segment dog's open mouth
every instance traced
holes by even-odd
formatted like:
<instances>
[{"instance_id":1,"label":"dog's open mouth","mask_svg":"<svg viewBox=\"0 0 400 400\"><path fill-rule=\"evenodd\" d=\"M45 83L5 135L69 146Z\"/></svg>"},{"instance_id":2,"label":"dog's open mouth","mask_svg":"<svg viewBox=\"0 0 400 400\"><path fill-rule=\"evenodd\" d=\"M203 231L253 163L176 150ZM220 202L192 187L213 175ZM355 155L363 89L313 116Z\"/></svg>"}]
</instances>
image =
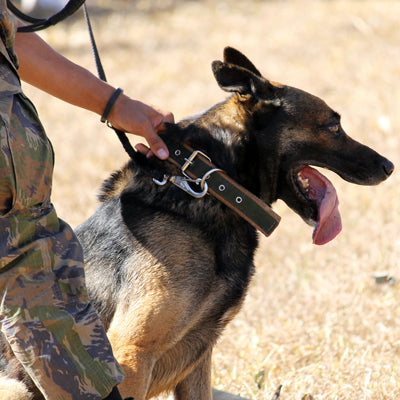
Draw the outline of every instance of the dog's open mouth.
<instances>
[{"instance_id":1,"label":"dog's open mouth","mask_svg":"<svg viewBox=\"0 0 400 400\"><path fill-rule=\"evenodd\" d=\"M316 207L318 211L318 216L313 233L313 243L319 245L325 244L335 238L340 232L342 227L340 214L338 208L339 203L335 188L329 180L315 169L308 166L306 166L297 172L297 183L300 190L307 200L311 201Z\"/></svg>"}]
</instances>

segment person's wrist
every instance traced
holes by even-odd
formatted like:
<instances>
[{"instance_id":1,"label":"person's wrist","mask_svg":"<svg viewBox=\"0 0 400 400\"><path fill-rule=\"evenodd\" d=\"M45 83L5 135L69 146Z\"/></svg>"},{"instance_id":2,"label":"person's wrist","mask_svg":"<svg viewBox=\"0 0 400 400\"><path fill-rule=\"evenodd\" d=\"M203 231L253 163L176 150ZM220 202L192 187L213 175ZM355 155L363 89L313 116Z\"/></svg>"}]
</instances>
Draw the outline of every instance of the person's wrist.
<instances>
[{"instance_id":1,"label":"person's wrist","mask_svg":"<svg viewBox=\"0 0 400 400\"><path fill-rule=\"evenodd\" d=\"M123 89L119 88L113 92L108 101L105 107L101 116L100 121L104 123L107 121L114 106L120 96L123 92Z\"/></svg>"}]
</instances>

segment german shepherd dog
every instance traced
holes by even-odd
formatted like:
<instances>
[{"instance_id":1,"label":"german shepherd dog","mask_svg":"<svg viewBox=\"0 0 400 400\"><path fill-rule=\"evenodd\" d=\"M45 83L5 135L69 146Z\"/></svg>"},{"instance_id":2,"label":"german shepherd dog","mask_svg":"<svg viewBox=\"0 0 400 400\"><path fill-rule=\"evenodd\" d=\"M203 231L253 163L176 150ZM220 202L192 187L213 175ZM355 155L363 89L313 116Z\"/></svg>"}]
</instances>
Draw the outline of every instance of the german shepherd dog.
<instances>
[{"instance_id":1,"label":"german shepherd dog","mask_svg":"<svg viewBox=\"0 0 400 400\"><path fill-rule=\"evenodd\" d=\"M148 171L173 176L182 173L174 164L140 155L104 182L100 199L102 204L90 218L77 228L77 234L84 248L87 284L91 298L105 326L116 357L127 375L120 387L121 394L143 400L165 392L173 392L177 399L211 399L211 357L213 347L224 328L238 312L243 302L254 271L253 258L258 242L256 229L239 215L213 197L194 198L172 184L157 185ZM232 96L201 114L167 127L165 135L206 153L217 167L269 205L281 199L307 222L315 226L313 237L316 244L326 243L339 233L341 226L336 194L331 182L309 165L328 168L349 182L362 185L376 185L390 176L395 168L391 162L374 151L347 136L340 124L340 116L319 98L295 88L268 81L243 54L232 48L225 48L223 62L215 61L212 65L214 75L220 87Z\"/></svg>"}]
</instances>

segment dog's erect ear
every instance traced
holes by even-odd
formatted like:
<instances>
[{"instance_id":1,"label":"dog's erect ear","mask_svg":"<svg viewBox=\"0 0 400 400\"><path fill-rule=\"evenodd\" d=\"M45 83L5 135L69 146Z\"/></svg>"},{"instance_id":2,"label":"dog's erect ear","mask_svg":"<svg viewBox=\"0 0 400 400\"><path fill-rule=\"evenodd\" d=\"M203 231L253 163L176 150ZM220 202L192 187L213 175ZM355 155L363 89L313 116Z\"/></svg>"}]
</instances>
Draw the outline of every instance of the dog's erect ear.
<instances>
[{"instance_id":1,"label":"dog's erect ear","mask_svg":"<svg viewBox=\"0 0 400 400\"><path fill-rule=\"evenodd\" d=\"M219 61L214 61L212 64L212 69L215 77L220 87L227 92L235 92L244 95L251 95L261 100L267 101L274 105L279 105L280 103L276 95L276 87L272 85L269 81L262 77L258 76L249 70L236 65L226 63Z\"/></svg>"},{"instance_id":2,"label":"dog's erect ear","mask_svg":"<svg viewBox=\"0 0 400 400\"><path fill-rule=\"evenodd\" d=\"M236 65L246 69L252 72L256 75L260 77L262 76L258 69L254 66L254 65L247 57L237 50L231 47L226 47L224 50L224 62L227 63Z\"/></svg>"},{"instance_id":3,"label":"dog's erect ear","mask_svg":"<svg viewBox=\"0 0 400 400\"><path fill-rule=\"evenodd\" d=\"M254 74L250 71L241 67L231 64L226 63L219 61L214 61L212 64L212 69L215 77L220 87L224 90L230 92L237 92L244 95L247 94L254 94L255 90L255 85L254 81L260 79Z\"/></svg>"}]
</instances>

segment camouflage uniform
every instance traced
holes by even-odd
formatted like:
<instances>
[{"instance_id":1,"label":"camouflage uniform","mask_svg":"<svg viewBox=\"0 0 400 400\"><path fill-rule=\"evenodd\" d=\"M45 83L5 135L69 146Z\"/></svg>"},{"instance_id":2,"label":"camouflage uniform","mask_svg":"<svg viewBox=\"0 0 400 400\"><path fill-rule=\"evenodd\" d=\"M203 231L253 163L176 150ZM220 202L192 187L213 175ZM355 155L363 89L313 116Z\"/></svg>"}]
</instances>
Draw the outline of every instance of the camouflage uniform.
<instances>
[{"instance_id":1,"label":"camouflage uniform","mask_svg":"<svg viewBox=\"0 0 400 400\"><path fill-rule=\"evenodd\" d=\"M68 399L102 399L123 379L123 372L115 360L101 322L88 299L85 285L81 248L71 228L58 218L50 200L53 163L52 147L41 125L34 107L22 92L17 71L17 60L12 49L15 31L12 20L6 11L6 0L0 0L0 296L0 316L1 328L17 357L47 399L55 400Z\"/></svg>"}]
</instances>

